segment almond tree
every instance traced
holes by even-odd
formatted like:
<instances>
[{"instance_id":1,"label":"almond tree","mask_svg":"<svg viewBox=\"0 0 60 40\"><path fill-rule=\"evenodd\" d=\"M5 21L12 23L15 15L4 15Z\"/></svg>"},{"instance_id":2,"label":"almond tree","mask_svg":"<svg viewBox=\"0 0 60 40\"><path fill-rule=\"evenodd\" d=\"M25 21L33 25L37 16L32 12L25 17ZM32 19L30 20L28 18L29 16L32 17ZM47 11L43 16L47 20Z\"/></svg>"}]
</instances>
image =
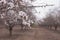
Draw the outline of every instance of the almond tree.
<instances>
[{"instance_id":1,"label":"almond tree","mask_svg":"<svg viewBox=\"0 0 60 40\"><path fill-rule=\"evenodd\" d=\"M27 14L28 16L29 14L29 19L33 20L31 19L35 17L33 16L32 12L32 8L29 8L28 5L32 5L31 4L27 2L27 4L25 1L21 0L7 0L3 1L1 0L2 2L0 4L1 4L0 11L1 18L5 21L3 22L8 26L10 34L11 37L12 33L12 30L15 24L18 20L16 20L21 18L20 17L19 12L21 12L21 11ZM3 2L7 1L6 2L6 3ZM3 14L5 15L2 15ZM19 18L18 17L19 15ZM2 18L2 17L3 17L4 18ZM22 20L20 20L20 21L21 21ZM22 25L21 24L21 26L22 26Z\"/></svg>"}]
</instances>

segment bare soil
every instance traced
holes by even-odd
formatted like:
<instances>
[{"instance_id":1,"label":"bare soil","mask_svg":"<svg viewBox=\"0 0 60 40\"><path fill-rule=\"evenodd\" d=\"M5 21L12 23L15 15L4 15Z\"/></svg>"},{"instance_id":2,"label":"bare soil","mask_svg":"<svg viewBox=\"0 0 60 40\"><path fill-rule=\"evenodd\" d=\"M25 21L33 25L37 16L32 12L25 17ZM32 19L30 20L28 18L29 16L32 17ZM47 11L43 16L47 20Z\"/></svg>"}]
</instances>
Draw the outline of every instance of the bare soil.
<instances>
[{"instance_id":1,"label":"bare soil","mask_svg":"<svg viewBox=\"0 0 60 40\"><path fill-rule=\"evenodd\" d=\"M15 26L13 29L12 36L10 38L8 29L5 28L7 27L0 25L0 40L60 40L60 33L58 33L54 31L41 27L37 26L34 27L30 30L22 31L20 30L20 26Z\"/></svg>"}]
</instances>

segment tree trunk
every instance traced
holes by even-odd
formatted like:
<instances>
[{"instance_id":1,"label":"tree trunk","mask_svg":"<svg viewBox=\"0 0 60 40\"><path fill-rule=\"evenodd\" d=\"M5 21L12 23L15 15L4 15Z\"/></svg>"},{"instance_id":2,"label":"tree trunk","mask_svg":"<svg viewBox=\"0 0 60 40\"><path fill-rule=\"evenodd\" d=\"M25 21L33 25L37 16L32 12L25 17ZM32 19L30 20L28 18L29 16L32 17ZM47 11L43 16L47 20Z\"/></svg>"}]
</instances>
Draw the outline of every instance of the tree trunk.
<instances>
[{"instance_id":1,"label":"tree trunk","mask_svg":"<svg viewBox=\"0 0 60 40\"><path fill-rule=\"evenodd\" d=\"M55 26L55 32L57 30L57 26Z\"/></svg>"},{"instance_id":2,"label":"tree trunk","mask_svg":"<svg viewBox=\"0 0 60 40\"><path fill-rule=\"evenodd\" d=\"M10 36L12 36L12 27L9 28Z\"/></svg>"}]
</instances>

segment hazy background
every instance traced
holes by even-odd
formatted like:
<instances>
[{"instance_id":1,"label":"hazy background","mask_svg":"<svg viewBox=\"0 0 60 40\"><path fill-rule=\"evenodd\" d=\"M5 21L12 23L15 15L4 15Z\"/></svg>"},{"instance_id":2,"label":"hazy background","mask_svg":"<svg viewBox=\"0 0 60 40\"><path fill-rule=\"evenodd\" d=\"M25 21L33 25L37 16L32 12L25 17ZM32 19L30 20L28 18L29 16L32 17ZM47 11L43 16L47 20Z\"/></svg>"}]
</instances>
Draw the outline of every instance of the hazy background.
<instances>
[{"instance_id":1,"label":"hazy background","mask_svg":"<svg viewBox=\"0 0 60 40\"><path fill-rule=\"evenodd\" d=\"M35 14L37 18L37 20L44 18L48 11L49 12L51 9L58 8L60 5L59 6L60 2L59 4L60 0L37 0L31 4L35 5L33 6L37 6L41 5L39 6L43 5L47 5L45 4L50 5L55 5L53 6L41 7L37 7L35 8L37 12L36 14L35 12Z\"/></svg>"}]
</instances>

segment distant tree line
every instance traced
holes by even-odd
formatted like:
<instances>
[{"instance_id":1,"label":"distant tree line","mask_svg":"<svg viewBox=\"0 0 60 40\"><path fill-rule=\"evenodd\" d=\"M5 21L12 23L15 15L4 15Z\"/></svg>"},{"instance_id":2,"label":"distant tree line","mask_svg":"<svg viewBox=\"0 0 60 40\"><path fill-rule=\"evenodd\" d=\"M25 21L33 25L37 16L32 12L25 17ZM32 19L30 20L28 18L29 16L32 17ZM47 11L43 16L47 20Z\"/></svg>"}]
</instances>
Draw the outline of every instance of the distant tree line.
<instances>
[{"instance_id":1,"label":"distant tree line","mask_svg":"<svg viewBox=\"0 0 60 40\"><path fill-rule=\"evenodd\" d=\"M41 21L40 25L43 26L48 26L51 30L53 26L54 27L56 31L57 29L60 25L60 8L56 8L54 9L49 11L46 16L43 20L44 21Z\"/></svg>"}]
</instances>

